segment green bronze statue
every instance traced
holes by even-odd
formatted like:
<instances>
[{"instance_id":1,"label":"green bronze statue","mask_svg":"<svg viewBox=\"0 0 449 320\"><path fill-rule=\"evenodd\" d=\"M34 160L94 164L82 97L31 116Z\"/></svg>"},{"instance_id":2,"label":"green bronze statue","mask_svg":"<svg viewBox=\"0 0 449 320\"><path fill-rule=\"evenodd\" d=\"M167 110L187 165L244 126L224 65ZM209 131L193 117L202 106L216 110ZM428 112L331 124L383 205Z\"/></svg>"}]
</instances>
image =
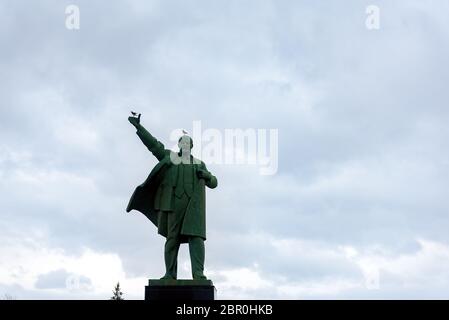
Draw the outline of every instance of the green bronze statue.
<instances>
[{"instance_id":1,"label":"green bronze statue","mask_svg":"<svg viewBox=\"0 0 449 320\"><path fill-rule=\"evenodd\" d=\"M165 148L163 144L150 134L140 123L140 113L138 117L133 116L128 118L129 122L137 129L137 134L143 143L156 158L158 162L144 182L136 188L125 211L137 210L144 214L158 229L158 233L166 238L164 254L166 273L161 279L177 279L177 260L180 243L188 243L192 269L192 276L194 280L207 279L203 273L205 256L204 242L206 238L205 193L205 186L214 189L217 185L217 179L207 169L204 163L191 155L191 150L193 146L193 141L189 136L183 135L178 142L179 152L174 152Z\"/></svg>"}]
</instances>

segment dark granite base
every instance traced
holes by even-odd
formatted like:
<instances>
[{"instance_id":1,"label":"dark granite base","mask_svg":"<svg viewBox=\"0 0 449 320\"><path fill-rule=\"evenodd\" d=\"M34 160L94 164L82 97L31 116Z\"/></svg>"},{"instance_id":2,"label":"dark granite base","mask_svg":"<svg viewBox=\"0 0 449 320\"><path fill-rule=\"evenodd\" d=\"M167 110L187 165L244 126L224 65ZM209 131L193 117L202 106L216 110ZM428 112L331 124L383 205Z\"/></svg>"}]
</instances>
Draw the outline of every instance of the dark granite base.
<instances>
[{"instance_id":1,"label":"dark granite base","mask_svg":"<svg viewBox=\"0 0 449 320\"><path fill-rule=\"evenodd\" d=\"M163 280L149 279L149 285L145 287L145 300L215 300L216 296L216 290L211 280Z\"/></svg>"}]
</instances>

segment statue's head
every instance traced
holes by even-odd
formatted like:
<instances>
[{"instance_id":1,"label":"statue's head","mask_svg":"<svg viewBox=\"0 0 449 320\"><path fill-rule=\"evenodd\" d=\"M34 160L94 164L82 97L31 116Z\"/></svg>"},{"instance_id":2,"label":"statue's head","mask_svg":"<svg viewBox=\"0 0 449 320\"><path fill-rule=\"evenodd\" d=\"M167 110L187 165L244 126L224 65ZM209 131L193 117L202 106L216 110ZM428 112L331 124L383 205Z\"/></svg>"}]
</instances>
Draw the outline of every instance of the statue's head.
<instances>
[{"instance_id":1,"label":"statue's head","mask_svg":"<svg viewBox=\"0 0 449 320\"><path fill-rule=\"evenodd\" d=\"M178 141L178 146L181 152L190 152L193 147L193 141L190 136L184 135L180 137Z\"/></svg>"}]
</instances>

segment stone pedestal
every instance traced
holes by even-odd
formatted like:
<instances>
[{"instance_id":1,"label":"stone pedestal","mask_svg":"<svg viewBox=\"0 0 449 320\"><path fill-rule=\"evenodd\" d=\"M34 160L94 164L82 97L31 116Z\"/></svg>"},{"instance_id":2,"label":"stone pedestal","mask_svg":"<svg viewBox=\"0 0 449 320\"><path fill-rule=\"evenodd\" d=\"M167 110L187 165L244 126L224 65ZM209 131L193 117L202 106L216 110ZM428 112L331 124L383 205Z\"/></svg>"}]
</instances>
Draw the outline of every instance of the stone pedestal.
<instances>
[{"instance_id":1,"label":"stone pedestal","mask_svg":"<svg viewBox=\"0 0 449 320\"><path fill-rule=\"evenodd\" d=\"M149 285L145 287L145 300L216 300L216 289L211 280L169 280L149 279Z\"/></svg>"}]
</instances>

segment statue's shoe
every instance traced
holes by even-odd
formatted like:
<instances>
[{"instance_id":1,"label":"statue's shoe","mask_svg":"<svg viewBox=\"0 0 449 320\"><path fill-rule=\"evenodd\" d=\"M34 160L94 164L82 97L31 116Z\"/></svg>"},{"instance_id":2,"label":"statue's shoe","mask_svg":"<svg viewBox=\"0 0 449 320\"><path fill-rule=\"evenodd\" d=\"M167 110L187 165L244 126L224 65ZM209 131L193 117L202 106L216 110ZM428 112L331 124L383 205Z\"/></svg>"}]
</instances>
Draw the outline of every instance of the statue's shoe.
<instances>
[{"instance_id":1,"label":"statue's shoe","mask_svg":"<svg viewBox=\"0 0 449 320\"><path fill-rule=\"evenodd\" d=\"M201 275L197 275L193 276L193 279L196 280L207 280L206 276L202 274Z\"/></svg>"},{"instance_id":2,"label":"statue's shoe","mask_svg":"<svg viewBox=\"0 0 449 320\"><path fill-rule=\"evenodd\" d=\"M172 276L168 275L164 275L164 276L159 279L162 280L175 280L177 279Z\"/></svg>"}]
</instances>

